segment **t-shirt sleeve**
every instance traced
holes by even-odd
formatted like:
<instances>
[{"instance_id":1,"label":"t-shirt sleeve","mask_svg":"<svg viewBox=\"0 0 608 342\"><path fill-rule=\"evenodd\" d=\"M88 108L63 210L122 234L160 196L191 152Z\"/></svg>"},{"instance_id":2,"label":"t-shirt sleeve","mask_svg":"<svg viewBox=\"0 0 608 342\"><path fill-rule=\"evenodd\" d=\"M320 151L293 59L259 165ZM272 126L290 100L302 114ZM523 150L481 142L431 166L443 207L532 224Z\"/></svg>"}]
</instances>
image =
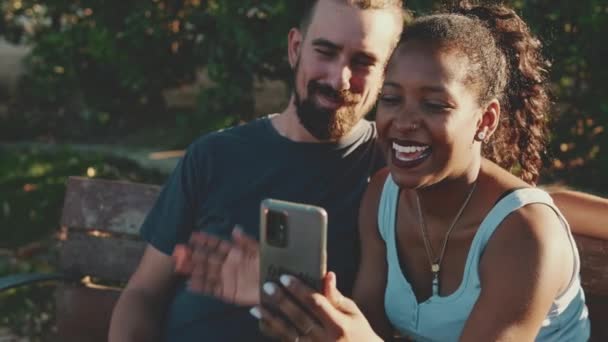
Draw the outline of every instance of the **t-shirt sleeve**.
<instances>
[{"instance_id":1,"label":"t-shirt sleeve","mask_svg":"<svg viewBox=\"0 0 608 342\"><path fill-rule=\"evenodd\" d=\"M205 155L200 146L195 143L188 148L184 156L179 162L163 187L157 200L144 221L140 230L140 234L144 240L165 254L171 255L176 244L188 241L195 225L196 211L205 193L204 184L205 174L201 172L205 169Z\"/></svg>"}]
</instances>

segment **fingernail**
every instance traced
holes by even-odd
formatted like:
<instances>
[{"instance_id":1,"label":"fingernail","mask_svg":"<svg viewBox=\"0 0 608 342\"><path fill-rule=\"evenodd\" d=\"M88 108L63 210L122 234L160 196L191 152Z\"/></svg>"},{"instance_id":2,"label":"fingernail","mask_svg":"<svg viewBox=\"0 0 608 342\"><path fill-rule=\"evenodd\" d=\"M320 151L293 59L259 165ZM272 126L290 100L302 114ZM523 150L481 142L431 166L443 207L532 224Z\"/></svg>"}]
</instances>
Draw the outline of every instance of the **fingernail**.
<instances>
[{"instance_id":1,"label":"fingernail","mask_svg":"<svg viewBox=\"0 0 608 342\"><path fill-rule=\"evenodd\" d=\"M276 291L276 289L275 285L269 282L268 282L264 284L263 287L264 292L269 295L273 295Z\"/></svg>"},{"instance_id":2,"label":"fingernail","mask_svg":"<svg viewBox=\"0 0 608 342\"><path fill-rule=\"evenodd\" d=\"M257 320L261 319L261 313L258 307L252 307L249 311L251 315L255 317Z\"/></svg>"},{"instance_id":3,"label":"fingernail","mask_svg":"<svg viewBox=\"0 0 608 342\"><path fill-rule=\"evenodd\" d=\"M288 287L290 286L292 281L291 282L291 277L290 277L286 275L281 275L279 279L281 283L282 284L286 287Z\"/></svg>"}]
</instances>

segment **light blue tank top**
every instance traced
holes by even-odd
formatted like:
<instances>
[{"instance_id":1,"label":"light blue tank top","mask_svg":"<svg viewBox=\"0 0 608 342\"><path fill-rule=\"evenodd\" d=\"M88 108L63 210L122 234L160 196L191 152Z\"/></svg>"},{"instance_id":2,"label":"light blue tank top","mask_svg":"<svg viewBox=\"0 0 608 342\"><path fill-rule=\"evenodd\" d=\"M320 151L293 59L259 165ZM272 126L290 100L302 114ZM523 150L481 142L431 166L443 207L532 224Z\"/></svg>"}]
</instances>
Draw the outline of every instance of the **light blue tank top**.
<instances>
[{"instance_id":1,"label":"light blue tank top","mask_svg":"<svg viewBox=\"0 0 608 342\"><path fill-rule=\"evenodd\" d=\"M482 222L472 242L466 263L462 283L454 293L445 297L433 296L424 302L418 303L412 288L402 272L398 256L395 235L395 222L399 190L389 174L385 183L381 197L378 216L378 224L381 235L386 245L388 272L384 303L386 313L393 326L401 333L411 337L418 341L458 341L467 320L480 294L479 261L484 249L493 233L508 214L526 205L534 203L542 203L552 208L561 220L569 237L575 258L575 270L570 285L561 295L556 298L535 341L588 341L590 333L590 328L583 290L580 284L579 272L580 264L577 248L567 222L555 206L551 197L544 191L533 188L528 188L516 190L500 200Z\"/></svg>"}]
</instances>

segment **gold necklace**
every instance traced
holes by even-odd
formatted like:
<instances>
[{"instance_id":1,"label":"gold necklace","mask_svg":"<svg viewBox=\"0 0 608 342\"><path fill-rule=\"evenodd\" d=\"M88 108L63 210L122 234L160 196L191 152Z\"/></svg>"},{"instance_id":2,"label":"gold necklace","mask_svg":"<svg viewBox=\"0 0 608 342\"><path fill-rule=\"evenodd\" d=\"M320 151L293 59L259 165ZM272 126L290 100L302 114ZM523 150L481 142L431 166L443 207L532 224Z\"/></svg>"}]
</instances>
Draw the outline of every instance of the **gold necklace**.
<instances>
[{"instance_id":1,"label":"gold necklace","mask_svg":"<svg viewBox=\"0 0 608 342\"><path fill-rule=\"evenodd\" d=\"M428 260L430 264L431 270L433 276L432 285L432 292L433 296L439 296L439 275L442 262L449 237L456 224L464 211L464 210L469 202L476 187L477 182L474 182L463 204L454 218L443 240L441 249L437 258L433 258L433 253L428 236L427 229L422 212L420 200L417 192L415 192L418 212L419 220L426 252Z\"/></svg>"}]
</instances>

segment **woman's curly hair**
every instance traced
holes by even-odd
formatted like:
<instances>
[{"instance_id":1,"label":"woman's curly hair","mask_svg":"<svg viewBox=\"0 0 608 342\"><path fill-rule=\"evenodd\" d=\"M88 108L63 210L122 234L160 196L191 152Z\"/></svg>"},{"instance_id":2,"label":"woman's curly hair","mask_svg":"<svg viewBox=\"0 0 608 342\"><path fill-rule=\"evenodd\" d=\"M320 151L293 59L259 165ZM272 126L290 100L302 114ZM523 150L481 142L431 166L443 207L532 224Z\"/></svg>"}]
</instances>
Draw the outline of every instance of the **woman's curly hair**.
<instances>
[{"instance_id":1,"label":"woman's curly hair","mask_svg":"<svg viewBox=\"0 0 608 342\"><path fill-rule=\"evenodd\" d=\"M468 83L478 90L480 104L495 98L499 100L503 114L498 128L489 143L483 145L483 155L507 170L511 171L530 184L535 184L538 179L546 144L548 116L551 104L548 88L547 73L550 64L543 57L541 52L542 44L531 32L526 23L511 9L503 5L472 5L464 0L448 12L422 17L406 27L401 38L401 44L408 41L422 41L457 50L468 58L470 68L467 79Z\"/></svg>"}]
</instances>

